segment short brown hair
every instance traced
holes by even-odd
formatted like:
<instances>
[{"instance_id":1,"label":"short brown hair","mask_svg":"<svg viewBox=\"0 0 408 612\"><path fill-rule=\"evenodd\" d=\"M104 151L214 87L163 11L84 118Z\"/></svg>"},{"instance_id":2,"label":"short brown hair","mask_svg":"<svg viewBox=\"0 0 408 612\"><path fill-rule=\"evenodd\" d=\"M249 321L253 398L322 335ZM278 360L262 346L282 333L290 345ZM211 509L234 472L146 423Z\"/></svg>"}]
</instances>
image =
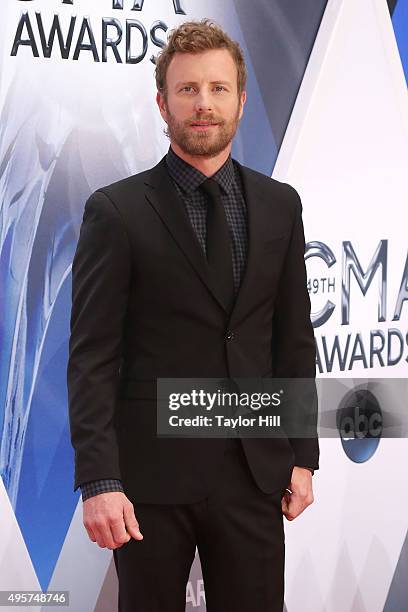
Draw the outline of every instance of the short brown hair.
<instances>
[{"instance_id":1,"label":"short brown hair","mask_svg":"<svg viewBox=\"0 0 408 612\"><path fill-rule=\"evenodd\" d=\"M166 45L156 58L156 65L155 74L157 89L167 97L166 74L170 63L176 53L198 53L214 49L226 49L231 53L237 68L237 84L239 96L246 87L247 72L244 58L242 50L239 44L233 40L212 20L206 18L199 21L190 21L182 23L176 28L171 31Z\"/></svg>"}]
</instances>

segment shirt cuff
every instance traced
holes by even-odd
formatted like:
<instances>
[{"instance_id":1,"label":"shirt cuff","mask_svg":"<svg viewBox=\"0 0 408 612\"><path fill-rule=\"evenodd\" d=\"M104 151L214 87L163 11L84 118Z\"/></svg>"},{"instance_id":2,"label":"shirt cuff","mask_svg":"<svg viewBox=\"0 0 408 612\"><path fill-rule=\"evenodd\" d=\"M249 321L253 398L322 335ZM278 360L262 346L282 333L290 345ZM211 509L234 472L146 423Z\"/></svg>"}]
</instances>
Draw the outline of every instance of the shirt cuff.
<instances>
[{"instance_id":1,"label":"shirt cuff","mask_svg":"<svg viewBox=\"0 0 408 612\"><path fill-rule=\"evenodd\" d=\"M121 480L115 479L99 479L97 480L91 481L84 483L80 485L82 496L82 502L89 498L102 493L115 492L124 492Z\"/></svg>"}]
</instances>

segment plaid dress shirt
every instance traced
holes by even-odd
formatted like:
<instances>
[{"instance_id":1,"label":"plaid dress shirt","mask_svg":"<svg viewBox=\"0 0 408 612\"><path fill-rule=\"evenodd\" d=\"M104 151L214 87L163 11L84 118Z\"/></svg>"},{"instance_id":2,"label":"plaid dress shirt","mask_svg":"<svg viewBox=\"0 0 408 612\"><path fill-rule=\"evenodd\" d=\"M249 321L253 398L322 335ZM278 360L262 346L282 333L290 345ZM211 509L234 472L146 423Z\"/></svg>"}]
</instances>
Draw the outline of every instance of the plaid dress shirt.
<instances>
[{"instance_id":1,"label":"plaid dress shirt","mask_svg":"<svg viewBox=\"0 0 408 612\"><path fill-rule=\"evenodd\" d=\"M225 212L231 238L233 277L235 296L238 291L246 265L248 246L248 233L247 212L241 178L237 167L230 155L222 166L211 178L218 182L221 189L221 199ZM177 192L184 205L192 226L192 227L205 256L206 252L206 226L207 196L199 187L208 177L182 159L170 147L166 156L166 163L168 171ZM81 484L82 500L100 493L119 491L123 491L122 482L116 479L102 479Z\"/></svg>"},{"instance_id":2,"label":"plaid dress shirt","mask_svg":"<svg viewBox=\"0 0 408 612\"><path fill-rule=\"evenodd\" d=\"M221 199L225 212L231 238L234 292L237 294L246 265L248 244L247 213L239 172L230 155L224 164L211 178L217 182L221 189ZM184 204L192 226L205 256L206 254L206 219L208 199L200 186L208 177L176 155L170 146L166 159L168 170L180 198Z\"/></svg>"}]
</instances>

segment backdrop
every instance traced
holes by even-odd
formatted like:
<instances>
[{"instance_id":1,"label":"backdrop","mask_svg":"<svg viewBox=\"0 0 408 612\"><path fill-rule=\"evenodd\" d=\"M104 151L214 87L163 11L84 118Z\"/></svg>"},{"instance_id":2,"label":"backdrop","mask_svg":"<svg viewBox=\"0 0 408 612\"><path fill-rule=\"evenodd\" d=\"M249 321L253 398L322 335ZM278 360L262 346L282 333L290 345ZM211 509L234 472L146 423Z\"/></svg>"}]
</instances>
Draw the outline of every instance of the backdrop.
<instances>
[{"instance_id":1,"label":"backdrop","mask_svg":"<svg viewBox=\"0 0 408 612\"><path fill-rule=\"evenodd\" d=\"M305 254L318 353L317 368L320 383L331 378L330 389L322 394L323 422L333 431L345 402L352 403L362 380L371 380L377 415L391 414L400 399L406 411L408 343L408 281L406 191L408 160L407 48L408 0L251 0L2 0L0 27L0 387L0 589L69 590L71 611L79 612L115 610L118 587L111 553L90 542L82 523L82 502L73 489L73 452L69 439L66 381L72 262L86 199L94 189L154 165L166 153L169 144L155 103L154 58L170 29L186 19L210 17L219 22L244 48L249 71L248 102L233 148L233 156L241 162L276 179L291 183L301 194L307 246ZM407 437L401 427L392 438L383 428L362 439L348 440L339 429L334 436L321 436L321 468L314 476L315 503L291 524L286 521L286 605L288 612L401 612L408 607L408 526ZM198 555L192 569L186 596L186 610L205 610L205 596Z\"/></svg>"}]
</instances>

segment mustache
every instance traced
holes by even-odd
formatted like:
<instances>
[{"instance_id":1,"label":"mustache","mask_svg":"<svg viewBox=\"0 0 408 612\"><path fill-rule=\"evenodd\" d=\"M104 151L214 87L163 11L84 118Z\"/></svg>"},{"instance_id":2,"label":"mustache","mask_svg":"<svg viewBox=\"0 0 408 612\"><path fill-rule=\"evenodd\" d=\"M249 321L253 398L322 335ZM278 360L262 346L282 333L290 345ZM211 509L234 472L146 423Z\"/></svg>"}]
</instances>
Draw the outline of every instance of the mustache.
<instances>
[{"instance_id":1,"label":"mustache","mask_svg":"<svg viewBox=\"0 0 408 612\"><path fill-rule=\"evenodd\" d=\"M186 123L189 125L193 125L199 122L203 122L211 124L222 124L223 120L216 118L218 117L210 116L201 116L199 117L195 117L197 118L187 120Z\"/></svg>"}]
</instances>

